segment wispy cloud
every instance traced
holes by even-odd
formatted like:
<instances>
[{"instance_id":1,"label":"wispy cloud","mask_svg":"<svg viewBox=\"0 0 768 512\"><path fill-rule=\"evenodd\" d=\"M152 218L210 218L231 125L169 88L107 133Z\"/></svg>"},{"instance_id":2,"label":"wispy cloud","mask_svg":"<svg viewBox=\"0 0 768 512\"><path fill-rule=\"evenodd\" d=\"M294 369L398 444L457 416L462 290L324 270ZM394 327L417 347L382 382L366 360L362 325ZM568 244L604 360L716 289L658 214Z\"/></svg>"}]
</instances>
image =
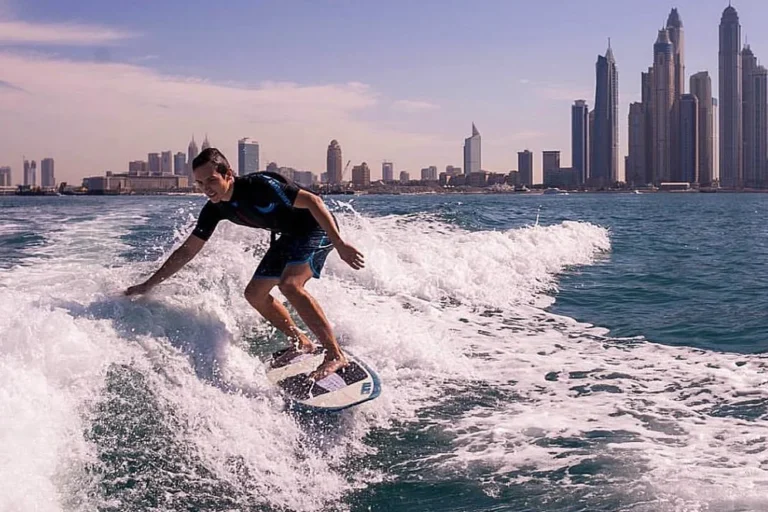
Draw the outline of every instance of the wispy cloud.
<instances>
[{"instance_id":1,"label":"wispy cloud","mask_svg":"<svg viewBox=\"0 0 768 512\"><path fill-rule=\"evenodd\" d=\"M398 110L405 112L420 112L436 110L440 108L439 105L434 104L426 101L410 100L398 100L393 103L393 107Z\"/></svg>"},{"instance_id":2,"label":"wispy cloud","mask_svg":"<svg viewBox=\"0 0 768 512\"><path fill-rule=\"evenodd\" d=\"M3 80L0 80L0 90L8 90L24 92L24 90L23 89Z\"/></svg>"},{"instance_id":3,"label":"wispy cloud","mask_svg":"<svg viewBox=\"0 0 768 512\"><path fill-rule=\"evenodd\" d=\"M101 26L72 23L31 23L23 21L6 21L0 21L0 44L35 45L61 45L65 46L104 45L114 44L125 39L136 37L136 33Z\"/></svg>"}]
</instances>

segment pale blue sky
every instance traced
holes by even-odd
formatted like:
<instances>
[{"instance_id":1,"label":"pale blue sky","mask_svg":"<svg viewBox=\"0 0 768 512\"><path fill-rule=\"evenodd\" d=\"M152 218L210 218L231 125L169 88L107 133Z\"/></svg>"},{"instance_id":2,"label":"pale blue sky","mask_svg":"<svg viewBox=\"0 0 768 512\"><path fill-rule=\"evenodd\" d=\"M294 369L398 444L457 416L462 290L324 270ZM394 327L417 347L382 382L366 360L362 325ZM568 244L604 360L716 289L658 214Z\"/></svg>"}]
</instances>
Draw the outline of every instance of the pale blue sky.
<instances>
[{"instance_id":1,"label":"pale blue sky","mask_svg":"<svg viewBox=\"0 0 768 512\"><path fill-rule=\"evenodd\" d=\"M129 159L145 158L148 151L185 150L190 134L208 131L212 142L233 156L238 135L260 139L266 159L318 172L324 171L324 149L331 137L340 139L345 159L367 160L377 176L384 157L414 174L427 165L462 165L461 144L475 122L483 137L483 169L506 172L517 167L516 151L533 149L538 170L543 149L561 149L563 166L570 162L570 104L581 97L594 104L594 64L610 36L619 71L621 155L626 154L626 117L629 101L639 101L639 74L652 63L652 45L672 6L678 8L684 25L686 76L708 69L717 92L718 23L726 1L599 0L481 1L229 1L220 3L188 1L0 0L0 55L12 59L0 67L0 81L25 90L29 108L21 110L19 91L0 86L0 114L14 121L15 135L0 143L0 164L20 168L21 153L37 159L50 155L57 159L58 177L71 179L108 170L123 171ZM758 58L768 57L768 37L763 29L768 18L768 1L742 0L733 4L739 12L743 32ZM250 108L250 100L225 105L228 87L285 92L278 105ZM60 74L77 75L88 81L89 94L71 77L58 89L48 90ZM224 87L201 94L178 85L202 82ZM175 93L158 90L173 80L183 101L174 104ZM53 126L58 121L89 124L76 130ZM112 79L121 80L127 73L125 89L115 93ZM20 60L32 63L26 71L15 73ZM287 92L271 83L292 82ZM94 80L105 80L101 88L94 88ZM17 94L3 104L2 95ZM55 36L70 30L72 38ZM270 102L268 94L254 103ZM93 98L104 93L103 103Z\"/></svg>"}]
</instances>

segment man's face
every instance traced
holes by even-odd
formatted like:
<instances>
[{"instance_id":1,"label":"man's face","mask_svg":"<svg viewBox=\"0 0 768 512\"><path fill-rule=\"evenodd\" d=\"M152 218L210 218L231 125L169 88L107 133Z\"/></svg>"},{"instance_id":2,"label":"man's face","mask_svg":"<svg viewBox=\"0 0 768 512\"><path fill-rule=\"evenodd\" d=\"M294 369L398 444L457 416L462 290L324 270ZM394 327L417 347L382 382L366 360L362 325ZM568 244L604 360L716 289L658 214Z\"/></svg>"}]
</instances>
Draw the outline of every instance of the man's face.
<instances>
[{"instance_id":1,"label":"man's face","mask_svg":"<svg viewBox=\"0 0 768 512\"><path fill-rule=\"evenodd\" d=\"M193 170L196 186L214 203L218 203L225 196L232 184L233 179L230 171L224 176L216 171L216 166L211 161Z\"/></svg>"}]
</instances>

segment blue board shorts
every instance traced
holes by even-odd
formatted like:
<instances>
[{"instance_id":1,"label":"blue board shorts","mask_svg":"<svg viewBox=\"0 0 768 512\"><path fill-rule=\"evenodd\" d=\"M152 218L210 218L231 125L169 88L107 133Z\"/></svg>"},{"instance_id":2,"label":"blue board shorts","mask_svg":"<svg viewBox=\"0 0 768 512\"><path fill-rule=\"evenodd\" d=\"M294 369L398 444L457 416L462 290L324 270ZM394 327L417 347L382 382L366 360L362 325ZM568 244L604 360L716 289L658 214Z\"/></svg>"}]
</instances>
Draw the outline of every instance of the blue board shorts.
<instances>
[{"instance_id":1,"label":"blue board shorts","mask_svg":"<svg viewBox=\"0 0 768 512\"><path fill-rule=\"evenodd\" d=\"M282 234L270 244L269 248L262 259L253 276L254 279L263 278L272 278L279 279L287 266L308 263L312 271L314 278L319 278L328 254L334 249L326 232L322 229L317 229L305 235Z\"/></svg>"}]
</instances>

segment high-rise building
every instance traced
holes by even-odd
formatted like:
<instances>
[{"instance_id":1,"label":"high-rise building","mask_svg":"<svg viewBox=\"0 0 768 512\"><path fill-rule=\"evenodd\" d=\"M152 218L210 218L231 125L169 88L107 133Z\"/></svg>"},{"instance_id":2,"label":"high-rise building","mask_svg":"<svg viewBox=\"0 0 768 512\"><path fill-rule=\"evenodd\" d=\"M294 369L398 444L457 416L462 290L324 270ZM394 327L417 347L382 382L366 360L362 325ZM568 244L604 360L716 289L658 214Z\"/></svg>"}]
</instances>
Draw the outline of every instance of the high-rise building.
<instances>
[{"instance_id":1,"label":"high-rise building","mask_svg":"<svg viewBox=\"0 0 768 512\"><path fill-rule=\"evenodd\" d=\"M615 60L610 43L605 56L599 56L596 65L596 80L594 133L592 153L594 158L590 163L591 183L596 186L606 186L618 181L619 160L618 147L618 74Z\"/></svg>"},{"instance_id":2,"label":"high-rise building","mask_svg":"<svg viewBox=\"0 0 768 512\"><path fill-rule=\"evenodd\" d=\"M162 166L160 154L156 153L148 153L148 157L147 159L150 175L157 176L162 175Z\"/></svg>"},{"instance_id":3,"label":"high-rise building","mask_svg":"<svg viewBox=\"0 0 768 512\"><path fill-rule=\"evenodd\" d=\"M625 165L625 175L626 183L632 186L643 186L647 184L646 178L645 151L645 111L643 103L635 103L630 104L628 119L628 153Z\"/></svg>"},{"instance_id":4,"label":"high-rise building","mask_svg":"<svg viewBox=\"0 0 768 512\"><path fill-rule=\"evenodd\" d=\"M719 186L721 181L720 166L720 118L719 99L713 97L712 101L713 103L713 158L712 160L713 164L713 181Z\"/></svg>"},{"instance_id":5,"label":"high-rise building","mask_svg":"<svg viewBox=\"0 0 768 512\"><path fill-rule=\"evenodd\" d=\"M12 180L12 172L11 167L7 166L2 166L4 167L0 167L0 187L10 187L13 185Z\"/></svg>"},{"instance_id":6,"label":"high-rise building","mask_svg":"<svg viewBox=\"0 0 768 512\"><path fill-rule=\"evenodd\" d=\"M748 44L741 50L742 113L742 151L744 186L751 188L756 187L758 167L754 148L757 142L755 138L755 100L752 76L758 65L757 59Z\"/></svg>"},{"instance_id":7,"label":"high-rise building","mask_svg":"<svg viewBox=\"0 0 768 512\"><path fill-rule=\"evenodd\" d=\"M445 171L447 176L451 177L453 176L457 176L462 174L462 168L451 165L447 165Z\"/></svg>"},{"instance_id":8,"label":"high-rise building","mask_svg":"<svg viewBox=\"0 0 768 512\"><path fill-rule=\"evenodd\" d=\"M24 160L23 163L23 185L31 187L37 186L36 166L36 162L34 160L30 161Z\"/></svg>"},{"instance_id":9,"label":"high-rise building","mask_svg":"<svg viewBox=\"0 0 768 512\"><path fill-rule=\"evenodd\" d=\"M711 80L707 72L703 71L692 75L690 79L690 93L697 97L698 109L698 156L699 160L698 181L701 186L710 186L714 178L714 115Z\"/></svg>"},{"instance_id":10,"label":"high-rise building","mask_svg":"<svg viewBox=\"0 0 768 512\"><path fill-rule=\"evenodd\" d=\"M394 170L393 163L385 160L382 164L382 181L389 182L394 181Z\"/></svg>"},{"instance_id":11,"label":"high-rise building","mask_svg":"<svg viewBox=\"0 0 768 512\"><path fill-rule=\"evenodd\" d=\"M333 185L341 183L343 170L342 165L342 155L341 148L337 140L333 139L330 143L327 150L327 163L328 183Z\"/></svg>"},{"instance_id":12,"label":"high-rise building","mask_svg":"<svg viewBox=\"0 0 768 512\"><path fill-rule=\"evenodd\" d=\"M589 165L589 109L585 100L576 100L572 108L572 167L576 175L578 184L581 185L586 183L590 176Z\"/></svg>"},{"instance_id":13,"label":"high-rise building","mask_svg":"<svg viewBox=\"0 0 768 512\"><path fill-rule=\"evenodd\" d=\"M765 152L767 135L762 124L766 114L760 110L765 108L766 99L763 84L763 67L758 65L757 59L748 44L741 52L742 64L742 114L743 164L744 186L751 188L759 187L765 179L764 173L768 156Z\"/></svg>"},{"instance_id":14,"label":"high-rise building","mask_svg":"<svg viewBox=\"0 0 768 512\"><path fill-rule=\"evenodd\" d=\"M201 151L202 151L211 147L211 143L209 141L206 133L204 140L201 147Z\"/></svg>"},{"instance_id":15,"label":"high-rise building","mask_svg":"<svg viewBox=\"0 0 768 512\"><path fill-rule=\"evenodd\" d=\"M684 40L683 25L679 14L676 8L673 8L668 17L666 26L673 49L673 67L674 71L673 78L673 83L674 97L678 98L685 93L685 76L684 53Z\"/></svg>"},{"instance_id":16,"label":"high-rise building","mask_svg":"<svg viewBox=\"0 0 768 512\"><path fill-rule=\"evenodd\" d=\"M534 184L533 165L533 153L527 149L518 153L518 168L520 183L521 185L530 187Z\"/></svg>"},{"instance_id":17,"label":"high-rise building","mask_svg":"<svg viewBox=\"0 0 768 512\"><path fill-rule=\"evenodd\" d=\"M45 188L55 188L54 162L53 158L45 158L41 160L41 186Z\"/></svg>"},{"instance_id":18,"label":"high-rise building","mask_svg":"<svg viewBox=\"0 0 768 512\"><path fill-rule=\"evenodd\" d=\"M660 29L654 46L653 89L653 169L655 174L654 179L655 184L672 181L673 177L672 165L673 161L671 153L673 149L672 144L674 93L674 59L673 48L667 29Z\"/></svg>"},{"instance_id":19,"label":"high-rise building","mask_svg":"<svg viewBox=\"0 0 768 512\"><path fill-rule=\"evenodd\" d=\"M481 169L481 137L473 122L472 127L472 133L471 137L465 139L464 146L464 172L466 176L474 172L479 172Z\"/></svg>"},{"instance_id":20,"label":"high-rise building","mask_svg":"<svg viewBox=\"0 0 768 512\"><path fill-rule=\"evenodd\" d=\"M238 140L238 174L242 176L253 173L258 172L260 168L260 157L259 153L260 149L259 144L256 140L248 137Z\"/></svg>"},{"instance_id":21,"label":"high-rise building","mask_svg":"<svg viewBox=\"0 0 768 512\"><path fill-rule=\"evenodd\" d=\"M643 142L644 150L644 173L643 184L651 184L654 182L653 157L654 153L653 136L654 130L653 119L653 89L654 85L653 78L653 67L649 67L647 72L641 74L641 100L643 105L644 119L644 138Z\"/></svg>"},{"instance_id":22,"label":"high-rise building","mask_svg":"<svg viewBox=\"0 0 768 512\"><path fill-rule=\"evenodd\" d=\"M543 158L542 162L543 178L544 185L557 181L555 177L560 169L560 151L542 151Z\"/></svg>"},{"instance_id":23,"label":"high-rise building","mask_svg":"<svg viewBox=\"0 0 768 512\"><path fill-rule=\"evenodd\" d=\"M401 184L406 184L410 182L410 174L406 171L401 171L399 176L399 180Z\"/></svg>"},{"instance_id":24,"label":"high-rise building","mask_svg":"<svg viewBox=\"0 0 768 512\"><path fill-rule=\"evenodd\" d=\"M698 119L699 109L697 97L692 94L685 94L681 96L679 103L680 123L680 173L679 180L683 182L694 183L699 183L699 138L698 134L699 124Z\"/></svg>"},{"instance_id":25,"label":"high-rise building","mask_svg":"<svg viewBox=\"0 0 768 512\"><path fill-rule=\"evenodd\" d=\"M177 152L174 156L173 167L173 171L175 175L187 175L187 169L186 154L183 152Z\"/></svg>"},{"instance_id":26,"label":"high-rise building","mask_svg":"<svg viewBox=\"0 0 768 512\"><path fill-rule=\"evenodd\" d=\"M743 147L741 58L739 53L741 46L741 29L737 10L729 5L723 12L719 28L719 108L720 182L722 186L732 188L743 186Z\"/></svg>"},{"instance_id":27,"label":"high-rise building","mask_svg":"<svg viewBox=\"0 0 768 512\"><path fill-rule=\"evenodd\" d=\"M364 162L360 165L354 166L352 170L352 182L354 186L361 187L368 187L370 184L370 170L366 162Z\"/></svg>"},{"instance_id":28,"label":"high-rise building","mask_svg":"<svg viewBox=\"0 0 768 512\"><path fill-rule=\"evenodd\" d=\"M437 166L429 166L421 169L421 181L437 181L438 179Z\"/></svg>"},{"instance_id":29,"label":"high-rise building","mask_svg":"<svg viewBox=\"0 0 768 512\"><path fill-rule=\"evenodd\" d=\"M673 93L673 101L670 125L671 130L670 139L670 167L673 181L679 180L680 158L680 107L679 102L681 97L685 92L684 40L683 25L677 9L673 8L669 15L666 26L672 47L673 61L672 87Z\"/></svg>"},{"instance_id":30,"label":"high-rise building","mask_svg":"<svg viewBox=\"0 0 768 512\"><path fill-rule=\"evenodd\" d=\"M171 150L161 152L161 174L166 175L172 175L174 171L173 170L173 154Z\"/></svg>"},{"instance_id":31,"label":"high-rise building","mask_svg":"<svg viewBox=\"0 0 768 512\"><path fill-rule=\"evenodd\" d=\"M764 66L758 65L752 75L752 87L755 100L754 113L754 136L755 140L753 149L755 156L754 156L757 173L756 186L762 188L768 187L768 72Z\"/></svg>"},{"instance_id":32,"label":"high-rise building","mask_svg":"<svg viewBox=\"0 0 768 512\"><path fill-rule=\"evenodd\" d=\"M191 140L188 146L187 161L187 175L191 177L192 171L193 160L198 156L199 152L198 147L196 143L193 135Z\"/></svg>"}]
</instances>

